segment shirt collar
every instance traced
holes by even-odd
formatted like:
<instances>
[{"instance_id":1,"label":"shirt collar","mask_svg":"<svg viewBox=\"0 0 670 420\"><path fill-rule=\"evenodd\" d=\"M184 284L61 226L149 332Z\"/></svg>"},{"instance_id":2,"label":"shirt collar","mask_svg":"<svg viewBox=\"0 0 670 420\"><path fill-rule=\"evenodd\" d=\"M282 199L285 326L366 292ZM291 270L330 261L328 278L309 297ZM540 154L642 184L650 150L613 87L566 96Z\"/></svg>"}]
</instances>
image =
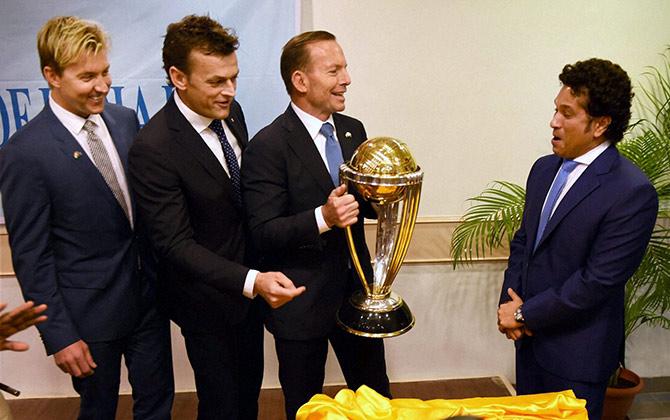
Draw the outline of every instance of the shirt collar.
<instances>
[{"instance_id":1,"label":"shirt collar","mask_svg":"<svg viewBox=\"0 0 670 420\"><path fill-rule=\"evenodd\" d=\"M175 89L174 99L176 104L178 108L187 120L199 134L204 130L209 127L209 126L213 120L212 118L205 117L199 114L192 110L181 100L178 90Z\"/></svg>"},{"instance_id":2,"label":"shirt collar","mask_svg":"<svg viewBox=\"0 0 670 420\"><path fill-rule=\"evenodd\" d=\"M56 102L50 93L49 98L49 105L52 111L60 122L64 125L69 132L76 136L81 132L86 121L89 120L93 121L99 128L103 123L102 118L100 114L90 114L88 118L84 118L66 109Z\"/></svg>"},{"instance_id":3,"label":"shirt collar","mask_svg":"<svg viewBox=\"0 0 670 420\"><path fill-rule=\"evenodd\" d=\"M307 130L313 140L316 138L320 131L322 126L325 122L329 122L335 129L335 125L333 120L332 113L326 121L321 121L321 120L306 112L299 108L295 103L291 102L291 106L300 120L303 124Z\"/></svg>"},{"instance_id":4,"label":"shirt collar","mask_svg":"<svg viewBox=\"0 0 670 420\"><path fill-rule=\"evenodd\" d=\"M612 144L609 140L605 140L597 146L580 156L572 160L577 162L588 166L601 154Z\"/></svg>"}]
</instances>

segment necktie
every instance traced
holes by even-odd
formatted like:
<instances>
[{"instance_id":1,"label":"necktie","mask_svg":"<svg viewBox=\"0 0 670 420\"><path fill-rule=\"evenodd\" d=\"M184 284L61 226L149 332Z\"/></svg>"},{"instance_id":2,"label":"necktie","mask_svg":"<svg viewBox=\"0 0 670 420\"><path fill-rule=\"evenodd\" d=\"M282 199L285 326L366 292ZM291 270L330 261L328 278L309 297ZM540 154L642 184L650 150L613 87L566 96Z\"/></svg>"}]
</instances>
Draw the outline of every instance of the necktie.
<instances>
[{"instance_id":1,"label":"necktie","mask_svg":"<svg viewBox=\"0 0 670 420\"><path fill-rule=\"evenodd\" d=\"M233 197L238 209L242 208L240 168L234 151L228 140L222 125L221 120L217 119L214 119L209 126L216 134L222 146L224 156L228 169L233 188Z\"/></svg>"},{"instance_id":2,"label":"necktie","mask_svg":"<svg viewBox=\"0 0 670 420\"><path fill-rule=\"evenodd\" d=\"M578 162L570 160L564 160L557 176L550 190L544 207L541 214L536 238L535 243L534 250L536 249L541 239L547 224L552 214L552 210L556 204L557 200L565 186L569 174L578 166Z\"/></svg>"},{"instance_id":3,"label":"necktie","mask_svg":"<svg viewBox=\"0 0 670 420\"><path fill-rule=\"evenodd\" d=\"M119 183L115 173L109 156L100 138L95 132L96 123L87 119L82 129L87 132L87 142L91 151L95 165L103 177L106 183L112 192L117 201L122 208L129 221L131 220L129 210Z\"/></svg>"},{"instance_id":4,"label":"necktie","mask_svg":"<svg viewBox=\"0 0 670 420\"><path fill-rule=\"evenodd\" d=\"M339 167L343 162L343 158L340 146L334 135L334 128L330 123L326 122L321 126L320 132L326 139L326 145L325 149L329 172L334 185L339 187Z\"/></svg>"}]
</instances>

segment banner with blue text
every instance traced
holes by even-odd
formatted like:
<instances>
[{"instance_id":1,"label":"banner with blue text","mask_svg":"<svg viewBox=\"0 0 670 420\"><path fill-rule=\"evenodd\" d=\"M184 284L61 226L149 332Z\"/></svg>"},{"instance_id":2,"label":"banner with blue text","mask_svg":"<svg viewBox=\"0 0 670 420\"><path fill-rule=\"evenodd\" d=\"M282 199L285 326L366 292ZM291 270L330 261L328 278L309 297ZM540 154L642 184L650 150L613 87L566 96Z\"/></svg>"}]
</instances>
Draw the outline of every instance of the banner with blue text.
<instances>
[{"instance_id":1,"label":"banner with blue text","mask_svg":"<svg viewBox=\"0 0 670 420\"><path fill-rule=\"evenodd\" d=\"M135 109L142 125L164 104L170 92L162 66L161 49L167 25L189 14L208 14L227 27L233 28L241 40L238 55L240 71L237 99L243 104L251 135L267 124L285 109L288 101L279 72L279 58L283 44L297 32L296 16L299 1L293 0L222 0L166 2L154 0L137 1L123 0L112 2L75 0L63 1L26 0L22 1L9 0L0 7L3 23L0 27L2 46L0 73L0 148L19 127L24 125L41 110L48 96L48 87L41 74L36 46L36 35L40 27L50 18L56 15L74 15L101 23L111 38L109 57L113 82L108 101Z\"/></svg>"},{"instance_id":2,"label":"banner with blue text","mask_svg":"<svg viewBox=\"0 0 670 420\"><path fill-rule=\"evenodd\" d=\"M243 107L251 136L285 110L288 100L279 71L279 58L283 44L298 31L299 0L212 0L167 2L155 0L136 1L118 0L113 2L77 0L3 0L0 10L2 21L0 28L1 54L0 65L0 148L6 143L13 133L38 114L48 99L49 89L41 74L36 46L36 35L39 29L49 18L59 15L72 15L99 22L111 38L111 47L108 56L111 65L112 87L106 100L135 109L142 125L162 107L171 94L162 65L161 49L167 25L189 14L207 14L226 27L232 28L239 37L240 45L237 53L240 70L237 98Z\"/></svg>"}]
</instances>

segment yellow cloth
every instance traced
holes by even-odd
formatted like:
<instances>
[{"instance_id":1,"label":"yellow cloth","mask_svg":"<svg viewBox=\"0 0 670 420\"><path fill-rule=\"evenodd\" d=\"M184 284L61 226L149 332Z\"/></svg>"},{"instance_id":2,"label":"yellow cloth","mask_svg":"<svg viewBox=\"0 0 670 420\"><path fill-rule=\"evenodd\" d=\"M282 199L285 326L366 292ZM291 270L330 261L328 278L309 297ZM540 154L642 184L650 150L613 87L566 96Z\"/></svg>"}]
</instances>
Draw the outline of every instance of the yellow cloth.
<instances>
[{"instance_id":1,"label":"yellow cloth","mask_svg":"<svg viewBox=\"0 0 670 420\"><path fill-rule=\"evenodd\" d=\"M347 419L360 420L435 420L460 415L478 416L487 419L588 419L585 400L576 398L571 390L553 393L489 398L473 398L457 400L434 400L424 401L417 399L387 399L366 386L361 386L355 393L347 388L338 392L334 399L322 394L317 394L299 409L296 416L296 420L343 420Z\"/></svg>"}]
</instances>

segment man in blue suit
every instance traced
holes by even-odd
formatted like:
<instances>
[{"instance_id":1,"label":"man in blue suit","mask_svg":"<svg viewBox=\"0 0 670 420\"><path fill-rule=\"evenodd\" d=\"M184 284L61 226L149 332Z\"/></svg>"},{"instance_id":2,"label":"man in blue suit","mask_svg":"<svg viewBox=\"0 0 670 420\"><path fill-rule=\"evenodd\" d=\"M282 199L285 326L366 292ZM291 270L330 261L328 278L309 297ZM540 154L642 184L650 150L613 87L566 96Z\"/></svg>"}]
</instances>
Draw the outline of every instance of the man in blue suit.
<instances>
[{"instance_id":1,"label":"man in blue suit","mask_svg":"<svg viewBox=\"0 0 670 420\"><path fill-rule=\"evenodd\" d=\"M42 72L51 89L49 101L41 113L15 134L0 152L0 186L15 271L25 299L47 304L47 320L38 326L48 354L53 356L60 369L71 375L74 387L81 397L79 419L114 419L118 397L121 356L125 358L133 390L135 419L170 419L173 393L169 321L156 310L152 268L141 238L141 223L134 210L134 201L128 190L125 171L128 150L138 130L138 120L133 110L105 103L111 82L107 57L107 37L97 24L72 17L57 17L48 21L38 33L38 48Z\"/></svg>"},{"instance_id":2,"label":"man in blue suit","mask_svg":"<svg viewBox=\"0 0 670 420\"><path fill-rule=\"evenodd\" d=\"M551 121L553 154L539 159L532 168L527 181L525 206L521 225L511 244L511 251L502 289L498 314L499 330L516 343L516 385L519 395L572 389L579 398L586 399L590 419L600 419L608 379L617 366L623 344L625 283L640 264L656 220L658 201L655 189L640 170L619 154L615 146L628 126L632 94L629 76L618 65L602 59L592 59L565 66L559 78L563 85L555 100L555 112Z\"/></svg>"}]
</instances>

